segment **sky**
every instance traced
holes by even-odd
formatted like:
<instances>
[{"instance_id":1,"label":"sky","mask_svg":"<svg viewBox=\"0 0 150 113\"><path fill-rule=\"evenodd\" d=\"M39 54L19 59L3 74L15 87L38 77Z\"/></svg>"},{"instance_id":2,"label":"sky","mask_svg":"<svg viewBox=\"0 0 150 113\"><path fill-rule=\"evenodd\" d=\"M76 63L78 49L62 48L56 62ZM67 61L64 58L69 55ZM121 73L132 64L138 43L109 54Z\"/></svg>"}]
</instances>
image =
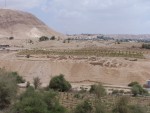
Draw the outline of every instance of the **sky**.
<instances>
[{"instance_id":1,"label":"sky","mask_svg":"<svg viewBox=\"0 0 150 113\"><path fill-rule=\"evenodd\" d=\"M150 34L150 0L6 0L6 8L9 8L21 10L29 12L35 15L44 22L51 28L52 28L57 31L66 34L73 34L90 33L95 34L93 33L102 34ZM5 0L0 0L0 7L3 8L5 7Z\"/></svg>"}]
</instances>

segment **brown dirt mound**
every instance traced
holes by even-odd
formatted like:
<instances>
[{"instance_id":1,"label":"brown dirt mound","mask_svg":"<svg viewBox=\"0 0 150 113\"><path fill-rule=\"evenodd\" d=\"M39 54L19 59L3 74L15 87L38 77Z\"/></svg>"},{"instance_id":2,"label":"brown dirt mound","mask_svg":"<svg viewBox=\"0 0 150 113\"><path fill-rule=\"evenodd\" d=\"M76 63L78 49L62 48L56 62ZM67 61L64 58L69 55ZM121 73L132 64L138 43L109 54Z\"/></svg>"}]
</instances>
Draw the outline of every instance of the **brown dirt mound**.
<instances>
[{"instance_id":1,"label":"brown dirt mound","mask_svg":"<svg viewBox=\"0 0 150 113\"><path fill-rule=\"evenodd\" d=\"M63 35L51 29L43 23L43 22L33 15L29 13L21 11L8 9L0 9L0 38L8 37L12 36L18 39L22 39L31 38L39 37L44 35L47 36L54 36L52 35L58 36Z\"/></svg>"}]
</instances>

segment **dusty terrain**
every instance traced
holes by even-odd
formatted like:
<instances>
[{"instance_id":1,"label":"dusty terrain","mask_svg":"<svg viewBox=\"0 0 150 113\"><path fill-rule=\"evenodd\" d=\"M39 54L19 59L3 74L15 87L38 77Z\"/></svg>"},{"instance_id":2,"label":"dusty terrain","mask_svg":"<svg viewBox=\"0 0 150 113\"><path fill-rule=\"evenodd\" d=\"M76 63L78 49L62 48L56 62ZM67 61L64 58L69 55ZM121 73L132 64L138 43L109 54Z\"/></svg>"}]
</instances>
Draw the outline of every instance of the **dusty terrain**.
<instances>
[{"instance_id":1,"label":"dusty terrain","mask_svg":"<svg viewBox=\"0 0 150 113\"><path fill-rule=\"evenodd\" d=\"M101 56L97 57L96 55L88 56L65 55L37 54L31 54L30 58L26 58L26 54L17 54L24 49L27 49L26 44L25 47L16 46L16 47L12 46L9 48L9 52L7 49L3 50L1 50L0 55L0 68L5 67L7 70L16 71L21 75L28 81L32 82L34 77L40 77L43 86L46 86L49 82L50 78L56 75L60 74L64 74L66 79L70 81L73 84L91 84L100 82L105 84L114 85L126 85L132 81L137 81L141 83L142 84L144 84L146 80L150 79L150 73L149 69L150 65L149 51L146 50L142 52L144 53L144 58L131 58L121 57ZM37 43L39 46L38 50L39 49L51 49L55 51L59 48L61 48L61 50L70 49L68 50L83 48L88 43L92 48L92 44L95 43L100 46L104 47L107 46L107 45L96 42L89 43L89 42L75 42L73 41L69 43L63 43L62 40L58 41L54 41L38 42L34 44L29 45L30 49L37 48ZM127 43L123 43L125 44L120 44L118 49L119 51L122 46L126 51L128 48ZM135 51L143 51L141 50L135 49L137 50L132 50ZM117 46L116 44L116 50L117 48L118 44ZM79 45L78 47L75 45ZM139 45L138 43L137 46ZM126 49L125 47L126 44Z\"/></svg>"},{"instance_id":2,"label":"dusty terrain","mask_svg":"<svg viewBox=\"0 0 150 113\"><path fill-rule=\"evenodd\" d=\"M16 71L28 81L33 82L33 77L40 77L43 86L47 85L52 77L60 74L64 74L66 79L74 85L88 85L96 83L103 83L109 85L126 85L132 81L137 81L143 84L150 78L150 51L146 50L140 49L142 43L132 42L126 42L118 44L114 41L97 41L89 40L85 41L77 40L63 42L65 38L66 40L66 36L59 39L39 42L37 37L44 35L49 36L55 35L56 36L65 36L56 32L49 28L42 22L32 15L28 13L24 12L11 10L1 9L0 12L0 45L9 45L9 47L0 47L0 67L12 71ZM23 50L37 50L42 51L40 54L35 53L30 53L30 58L26 58L27 53ZM7 38L14 35L15 39L11 40ZM47 51L43 54L42 53L43 51ZM81 49L82 51L76 51ZM84 52L83 50L88 50Z\"/></svg>"},{"instance_id":3,"label":"dusty terrain","mask_svg":"<svg viewBox=\"0 0 150 113\"><path fill-rule=\"evenodd\" d=\"M58 36L63 35L59 33L50 28L37 18L33 15L29 13L17 10L5 9L0 9L0 38L6 38L12 36L17 39L26 39L39 37L44 35L47 36L54 36L52 35Z\"/></svg>"}]
</instances>

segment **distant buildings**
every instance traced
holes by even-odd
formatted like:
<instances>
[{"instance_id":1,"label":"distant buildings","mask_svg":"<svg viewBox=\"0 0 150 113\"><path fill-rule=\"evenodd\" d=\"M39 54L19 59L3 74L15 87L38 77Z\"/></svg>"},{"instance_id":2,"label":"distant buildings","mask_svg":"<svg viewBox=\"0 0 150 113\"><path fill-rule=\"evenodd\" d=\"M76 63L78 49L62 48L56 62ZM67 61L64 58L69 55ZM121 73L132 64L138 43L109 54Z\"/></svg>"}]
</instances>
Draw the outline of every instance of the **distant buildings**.
<instances>
[{"instance_id":1,"label":"distant buildings","mask_svg":"<svg viewBox=\"0 0 150 113\"><path fill-rule=\"evenodd\" d=\"M131 35L127 36L129 35L122 36L122 34L119 38L119 34L117 37L113 35L109 35L97 34L78 34L80 35L74 34L76 35L66 35L69 36L71 40L82 40L80 41L86 40L84 41L89 40L97 41L102 40L106 41L110 40L114 40L118 42L139 42L150 43L150 38L143 38L145 37L141 38L137 35L138 36L131 36L133 35L129 36Z\"/></svg>"},{"instance_id":2,"label":"distant buildings","mask_svg":"<svg viewBox=\"0 0 150 113\"><path fill-rule=\"evenodd\" d=\"M8 45L0 45L0 48L7 48L11 46Z\"/></svg>"},{"instance_id":3,"label":"distant buildings","mask_svg":"<svg viewBox=\"0 0 150 113\"><path fill-rule=\"evenodd\" d=\"M150 89L150 80L148 80L147 80L145 85L144 83L144 88L146 88Z\"/></svg>"}]
</instances>

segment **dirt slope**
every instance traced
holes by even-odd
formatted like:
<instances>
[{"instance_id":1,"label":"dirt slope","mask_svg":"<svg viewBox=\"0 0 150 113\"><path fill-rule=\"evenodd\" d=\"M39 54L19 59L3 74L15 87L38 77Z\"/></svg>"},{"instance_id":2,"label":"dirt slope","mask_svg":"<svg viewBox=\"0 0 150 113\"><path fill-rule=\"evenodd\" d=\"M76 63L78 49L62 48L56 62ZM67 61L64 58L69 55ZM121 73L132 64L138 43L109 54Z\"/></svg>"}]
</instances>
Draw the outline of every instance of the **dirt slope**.
<instances>
[{"instance_id":1,"label":"dirt slope","mask_svg":"<svg viewBox=\"0 0 150 113\"><path fill-rule=\"evenodd\" d=\"M32 82L33 78L39 76L44 86L48 84L51 77L60 74L64 74L66 79L70 81L71 82L89 82L87 83L94 82L100 82L108 84L117 85L126 85L132 81L138 81L143 84L147 81L146 80L150 79L150 70L149 72L150 63L148 60L144 60L132 61L124 60L121 58L101 58L100 61L104 61L102 65L91 65L89 61L67 60L60 60L44 58L29 58L31 59L23 58L17 58L16 59L15 54L11 53L12 54L8 53L9 54L5 54L1 55L0 60L0 67L4 67L8 70L16 71L20 73L26 80Z\"/></svg>"},{"instance_id":2,"label":"dirt slope","mask_svg":"<svg viewBox=\"0 0 150 113\"><path fill-rule=\"evenodd\" d=\"M39 37L44 35L49 36L55 35L56 36L63 35L59 33L58 33L52 29L51 29L43 23L43 22L33 15L29 13L21 11L8 9L0 9L0 38L8 37L13 36L18 39L23 39Z\"/></svg>"}]
</instances>

